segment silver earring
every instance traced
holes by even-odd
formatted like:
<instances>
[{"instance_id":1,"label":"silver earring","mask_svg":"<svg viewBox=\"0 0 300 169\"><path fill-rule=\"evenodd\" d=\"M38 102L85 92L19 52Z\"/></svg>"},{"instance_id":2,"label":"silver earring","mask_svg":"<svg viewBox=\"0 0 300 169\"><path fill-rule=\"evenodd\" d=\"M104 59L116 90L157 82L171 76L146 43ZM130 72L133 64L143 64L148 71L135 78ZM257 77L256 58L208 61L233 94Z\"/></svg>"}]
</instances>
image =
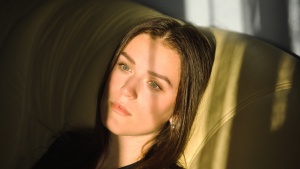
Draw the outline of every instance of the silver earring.
<instances>
[{"instance_id":1,"label":"silver earring","mask_svg":"<svg viewBox=\"0 0 300 169\"><path fill-rule=\"evenodd\" d=\"M175 129L175 123L173 122L171 122L171 129Z\"/></svg>"}]
</instances>

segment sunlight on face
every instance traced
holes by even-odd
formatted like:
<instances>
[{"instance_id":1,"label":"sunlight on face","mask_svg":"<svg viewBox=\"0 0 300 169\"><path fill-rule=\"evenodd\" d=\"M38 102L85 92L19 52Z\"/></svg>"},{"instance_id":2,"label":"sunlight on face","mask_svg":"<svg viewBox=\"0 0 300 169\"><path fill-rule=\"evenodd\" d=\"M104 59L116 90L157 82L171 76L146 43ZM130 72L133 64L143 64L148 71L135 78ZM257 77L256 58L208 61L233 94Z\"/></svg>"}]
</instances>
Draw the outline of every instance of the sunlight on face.
<instances>
[{"instance_id":1,"label":"sunlight on face","mask_svg":"<svg viewBox=\"0 0 300 169\"><path fill-rule=\"evenodd\" d=\"M140 34L133 39L125 48L121 53L111 73L110 80L107 89L107 99L104 100L101 106L101 110L102 124L113 133L117 135L129 136L150 135L155 135L161 128L172 116L175 104L180 77L181 63L180 58L177 52L164 45L162 39L153 39L147 34Z\"/></svg>"}]
</instances>

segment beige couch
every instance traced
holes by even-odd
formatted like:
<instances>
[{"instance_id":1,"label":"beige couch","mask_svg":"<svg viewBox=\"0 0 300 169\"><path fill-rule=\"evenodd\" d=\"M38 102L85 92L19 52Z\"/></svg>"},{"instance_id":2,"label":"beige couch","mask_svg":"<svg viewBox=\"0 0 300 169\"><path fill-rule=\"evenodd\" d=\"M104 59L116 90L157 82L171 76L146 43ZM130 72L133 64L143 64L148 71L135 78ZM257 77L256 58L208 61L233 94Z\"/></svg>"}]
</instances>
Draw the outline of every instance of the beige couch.
<instances>
[{"instance_id":1,"label":"beige couch","mask_svg":"<svg viewBox=\"0 0 300 169\"><path fill-rule=\"evenodd\" d=\"M14 1L1 2L0 15L1 19L0 34L0 77L1 81L0 92L0 109L1 113L0 122L0 150L1 154L0 163L0 168L29 168L47 149L58 133L76 128L88 128L93 126L95 119L97 91L100 84L106 81L103 76L108 63L119 41L128 28L140 20L148 17L163 16L159 12L126 0L67 0L45 1L32 0L31 1ZM298 58L291 55L266 43L249 36L214 28L199 28L200 31L209 30L215 35L217 42L216 57L210 83L199 109L192 135L185 153L184 160L188 169L249 169L300 168L300 62Z\"/></svg>"}]
</instances>

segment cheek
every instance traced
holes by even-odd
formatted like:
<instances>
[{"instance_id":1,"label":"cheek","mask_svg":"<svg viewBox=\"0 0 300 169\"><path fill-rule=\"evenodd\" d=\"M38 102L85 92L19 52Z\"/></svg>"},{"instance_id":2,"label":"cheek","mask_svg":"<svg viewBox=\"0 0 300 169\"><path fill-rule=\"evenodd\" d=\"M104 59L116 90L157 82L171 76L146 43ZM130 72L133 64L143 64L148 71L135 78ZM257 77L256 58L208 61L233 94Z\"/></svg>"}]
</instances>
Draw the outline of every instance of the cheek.
<instances>
[{"instance_id":1,"label":"cheek","mask_svg":"<svg viewBox=\"0 0 300 169\"><path fill-rule=\"evenodd\" d=\"M111 74L107 87L107 91L108 91L110 95L111 93L112 92L118 90L118 92L121 86L124 82L124 76L120 75L120 73L116 72L113 71Z\"/></svg>"},{"instance_id":2,"label":"cheek","mask_svg":"<svg viewBox=\"0 0 300 169\"><path fill-rule=\"evenodd\" d=\"M162 97L156 96L158 97L150 97L142 99L141 100L141 104L145 106L142 107L142 109L146 110L147 114L149 120L150 118L152 122L157 124L158 125L162 125L168 121L172 115L174 111L175 103L175 99L173 96L169 97Z\"/></svg>"},{"instance_id":3,"label":"cheek","mask_svg":"<svg viewBox=\"0 0 300 169\"><path fill-rule=\"evenodd\" d=\"M118 76L117 73L115 73L114 69L111 74L110 78L108 82L108 89L114 86L113 85L114 83L115 85L118 79L117 76Z\"/></svg>"}]
</instances>

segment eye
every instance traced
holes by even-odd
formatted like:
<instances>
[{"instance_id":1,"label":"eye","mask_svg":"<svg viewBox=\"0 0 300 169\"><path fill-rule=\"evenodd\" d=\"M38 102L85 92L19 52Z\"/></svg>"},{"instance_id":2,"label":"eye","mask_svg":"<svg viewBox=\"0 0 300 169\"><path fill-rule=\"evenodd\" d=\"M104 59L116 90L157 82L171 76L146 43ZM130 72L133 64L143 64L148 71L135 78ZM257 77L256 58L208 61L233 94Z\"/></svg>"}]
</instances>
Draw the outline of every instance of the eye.
<instances>
[{"instance_id":1,"label":"eye","mask_svg":"<svg viewBox=\"0 0 300 169\"><path fill-rule=\"evenodd\" d=\"M162 90L160 86L154 81L149 81L148 83L151 88L158 91L161 90Z\"/></svg>"},{"instance_id":2,"label":"eye","mask_svg":"<svg viewBox=\"0 0 300 169\"><path fill-rule=\"evenodd\" d=\"M118 65L119 67L122 71L131 72L131 70L129 66L123 63L119 63Z\"/></svg>"}]
</instances>

